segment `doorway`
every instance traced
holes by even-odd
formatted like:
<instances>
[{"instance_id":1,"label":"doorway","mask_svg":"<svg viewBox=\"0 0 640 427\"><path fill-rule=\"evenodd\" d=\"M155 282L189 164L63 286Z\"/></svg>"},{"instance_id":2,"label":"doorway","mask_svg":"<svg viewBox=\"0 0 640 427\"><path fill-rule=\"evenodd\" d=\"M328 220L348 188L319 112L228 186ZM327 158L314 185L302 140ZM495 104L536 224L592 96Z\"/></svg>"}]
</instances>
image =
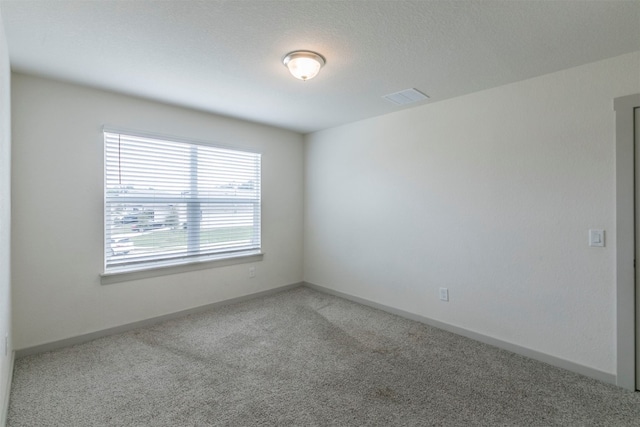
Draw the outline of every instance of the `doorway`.
<instances>
[{"instance_id":1,"label":"doorway","mask_svg":"<svg viewBox=\"0 0 640 427\"><path fill-rule=\"evenodd\" d=\"M640 161L635 160L637 155L640 160L640 143L636 141L639 136L633 130L637 127L640 134L640 123L634 126L640 105L640 94L634 94L614 99L616 142L615 173L616 179L615 249L616 269L616 362L615 382L618 386L630 390L640 389L640 340L640 273L636 282L635 265L636 242L640 254L640 233L640 186L635 184L640 182ZM638 171L634 170L634 163L638 165ZM639 218L636 222L636 214Z\"/></svg>"}]
</instances>

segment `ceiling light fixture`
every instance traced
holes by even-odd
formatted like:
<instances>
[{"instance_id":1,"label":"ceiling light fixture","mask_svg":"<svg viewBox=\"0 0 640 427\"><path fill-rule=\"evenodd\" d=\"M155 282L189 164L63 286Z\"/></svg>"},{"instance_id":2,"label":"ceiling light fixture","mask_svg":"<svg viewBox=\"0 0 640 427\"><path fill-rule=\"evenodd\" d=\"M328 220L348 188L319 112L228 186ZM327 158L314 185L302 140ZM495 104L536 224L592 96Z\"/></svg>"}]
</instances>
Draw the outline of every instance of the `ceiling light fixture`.
<instances>
[{"instance_id":1,"label":"ceiling light fixture","mask_svg":"<svg viewBox=\"0 0 640 427\"><path fill-rule=\"evenodd\" d=\"M284 56L282 62L289 70L292 75L296 78L305 81L316 76L320 70L326 63L325 58L319 54L311 51L298 50L291 52Z\"/></svg>"}]
</instances>

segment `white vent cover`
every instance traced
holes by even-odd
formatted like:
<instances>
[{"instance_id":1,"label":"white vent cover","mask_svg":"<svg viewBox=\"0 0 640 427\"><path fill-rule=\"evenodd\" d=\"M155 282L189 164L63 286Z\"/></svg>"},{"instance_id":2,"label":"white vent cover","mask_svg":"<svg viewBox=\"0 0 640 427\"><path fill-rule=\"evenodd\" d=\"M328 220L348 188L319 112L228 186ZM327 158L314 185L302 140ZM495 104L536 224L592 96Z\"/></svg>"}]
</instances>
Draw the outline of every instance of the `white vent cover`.
<instances>
[{"instance_id":1,"label":"white vent cover","mask_svg":"<svg viewBox=\"0 0 640 427\"><path fill-rule=\"evenodd\" d=\"M424 100L429 98L427 95L421 92L414 88L410 88L405 90L383 96L383 98L387 100L396 105L404 105L413 103Z\"/></svg>"}]
</instances>

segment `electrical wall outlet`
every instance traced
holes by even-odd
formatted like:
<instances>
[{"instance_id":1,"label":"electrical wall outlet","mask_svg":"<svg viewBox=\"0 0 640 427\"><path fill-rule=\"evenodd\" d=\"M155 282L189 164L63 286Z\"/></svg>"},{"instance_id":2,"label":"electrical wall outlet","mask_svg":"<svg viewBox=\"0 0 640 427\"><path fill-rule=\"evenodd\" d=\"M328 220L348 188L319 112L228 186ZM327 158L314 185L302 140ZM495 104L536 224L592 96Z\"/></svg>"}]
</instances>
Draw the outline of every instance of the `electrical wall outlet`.
<instances>
[{"instance_id":1,"label":"electrical wall outlet","mask_svg":"<svg viewBox=\"0 0 640 427\"><path fill-rule=\"evenodd\" d=\"M250 266L248 270L249 278L255 278L256 276L256 270L255 266Z\"/></svg>"},{"instance_id":2,"label":"electrical wall outlet","mask_svg":"<svg viewBox=\"0 0 640 427\"><path fill-rule=\"evenodd\" d=\"M449 301L449 295L448 288L440 288L439 291L439 296L440 300L445 301Z\"/></svg>"}]
</instances>

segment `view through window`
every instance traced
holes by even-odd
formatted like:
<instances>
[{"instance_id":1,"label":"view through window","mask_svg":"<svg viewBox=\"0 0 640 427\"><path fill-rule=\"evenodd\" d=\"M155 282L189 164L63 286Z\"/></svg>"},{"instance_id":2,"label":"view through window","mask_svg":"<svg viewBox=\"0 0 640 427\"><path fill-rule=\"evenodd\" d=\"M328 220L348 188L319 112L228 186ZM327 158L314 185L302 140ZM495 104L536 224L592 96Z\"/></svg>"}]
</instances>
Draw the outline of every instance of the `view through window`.
<instances>
[{"instance_id":1,"label":"view through window","mask_svg":"<svg viewBox=\"0 0 640 427\"><path fill-rule=\"evenodd\" d=\"M260 253L261 180L261 157L259 153L235 150L204 144L104 131L105 154L105 272L129 271L213 259Z\"/></svg>"}]
</instances>

